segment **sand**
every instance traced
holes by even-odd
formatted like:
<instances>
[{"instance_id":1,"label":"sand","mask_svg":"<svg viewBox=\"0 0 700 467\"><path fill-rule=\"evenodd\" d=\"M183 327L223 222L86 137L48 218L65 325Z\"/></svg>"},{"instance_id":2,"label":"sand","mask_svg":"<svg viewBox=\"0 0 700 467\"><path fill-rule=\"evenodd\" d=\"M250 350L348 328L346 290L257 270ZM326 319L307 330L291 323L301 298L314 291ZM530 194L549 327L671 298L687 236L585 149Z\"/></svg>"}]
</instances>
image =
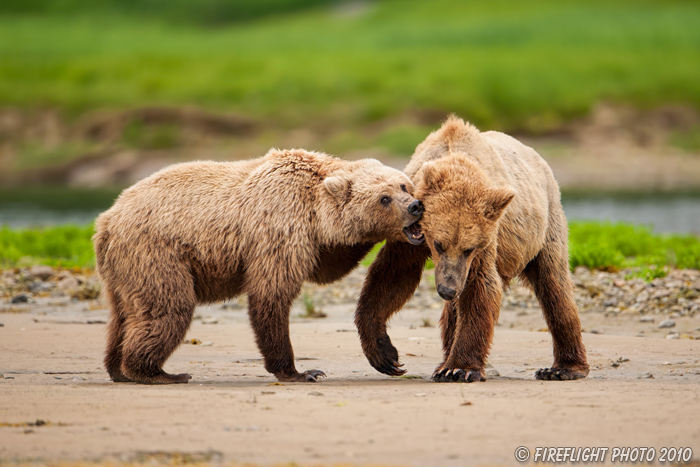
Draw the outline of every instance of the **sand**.
<instances>
[{"instance_id":1,"label":"sand","mask_svg":"<svg viewBox=\"0 0 700 467\"><path fill-rule=\"evenodd\" d=\"M588 379L570 382L541 382L534 379L534 371L551 363L551 338L547 332L530 331L533 317L523 326L511 315L497 330L490 362L499 374L483 383L441 384L429 382L431 373L441 356L438 328L414 326L419 315L409 309L393 319L390 334L412 379L389 378L374 371L363 357L352 320L353 306L329 306L326 319L306 320L294 316L291 328L298 369L322 369L329 377L319 383L279 383L264 370L243 308L201 307L188 335L202 344L183 344L166 364L166 371L191 373L194 377L188 385L156 386L111 383L102 367L105 309L93 303L80 302L64 307L0 314L0 440L0 464L27 461L71 462L208 462L216 464L387 465L448 466L517 464L513 454L517 447L571 446L576 447L619 446L692 447L695 460L700 454L700 340L630 336L636 323L610 322L604 334L583 333L592 369ZM438 309L430 314L437 323ZM583 314L584 328L590 328Z\"/></svg>"}]
</instances>

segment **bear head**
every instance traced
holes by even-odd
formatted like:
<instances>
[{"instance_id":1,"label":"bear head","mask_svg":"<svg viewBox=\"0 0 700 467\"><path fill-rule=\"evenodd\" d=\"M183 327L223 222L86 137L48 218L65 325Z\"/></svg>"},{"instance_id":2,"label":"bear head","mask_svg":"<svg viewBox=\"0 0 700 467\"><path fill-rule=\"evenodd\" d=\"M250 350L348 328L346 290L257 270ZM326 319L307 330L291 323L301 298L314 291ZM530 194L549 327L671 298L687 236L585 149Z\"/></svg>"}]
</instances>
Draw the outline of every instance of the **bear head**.
<instances>
[{"instance_id":1,"label":"bear head","mask_svg":"<svg viewBox=\"0 0 700 467\"><path fill-rule=\"evenodd\" d=\"M510 188L491 186L485 173L465 157L454 154L448 157L425 163L416 175L416 195L424 202L425 210L421 223L435 266L435 281L439 295L446 300L452 300L461 293L467 280L472 262L488 247L495 242L498 232L498 221L515 194Z\"/></svg>"},{"instance_id":2,"label":"bear head","mask_svg":"<svg viewBox=\"0 0 700 467\"><path fill-rule=\"evenodd\" d=\"M387 166L373 159L366 159L353 162L339 170L334 171L326 176L323 182L325 189L334 203L340 224L339 228L344 241L348 243L378 242L382 240L405 241L418 245L424 243L424 236L418 223L423 213L423 204L413 196L414 186L410 179L402 172Z\"/></svg>"}]
</instances>

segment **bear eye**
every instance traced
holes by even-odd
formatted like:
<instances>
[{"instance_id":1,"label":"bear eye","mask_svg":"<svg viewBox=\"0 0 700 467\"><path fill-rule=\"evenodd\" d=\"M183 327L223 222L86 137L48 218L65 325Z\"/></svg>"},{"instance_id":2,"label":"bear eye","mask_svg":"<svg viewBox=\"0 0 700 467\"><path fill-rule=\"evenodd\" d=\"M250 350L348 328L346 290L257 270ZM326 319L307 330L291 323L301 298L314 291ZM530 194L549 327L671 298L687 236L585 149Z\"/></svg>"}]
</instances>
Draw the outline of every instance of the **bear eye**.
<instances>
[{"instance_id":1,"label":"bear eye","mask_svg":"<svg viewBox=\"0 0 700 467\"><path fill-rule=\"evenodd\" d=\"M403 192L407 192L407 189L405 185L403 184L401 184L400 187Z\"/></svg>"},{"instance_id":2,"label":"bear eye","mask_svg":"<svg viewBox=\"0 0 700 467\"><path fill-rule=\"evenodd\" d=\"M463 251L463 255L466 257L470 256L471 254L474 250L474 248L470 248Z\"/></svg>"},{"instance_id":3,"label":"bear eye","mask_svg":"<svg viewBox=\"0 0 700 467\"><path fill-rule=\"evenodd\" d=\"M380 200L381 204L385 206L386 206L390 204L392 200L391 197L387 196L383 196Z\"/></svg>"},{"instance_id":4,"label":"bear eye","mask_svg":"<svg viewBox=\"0 0 700 467\"><path fill-rule=\"evenodd\" d=\"M436 250L438 254L443 254L444 252L444 250L440 242L436 241L434 243L435 250Z\"/></svg>"}]
</instances>

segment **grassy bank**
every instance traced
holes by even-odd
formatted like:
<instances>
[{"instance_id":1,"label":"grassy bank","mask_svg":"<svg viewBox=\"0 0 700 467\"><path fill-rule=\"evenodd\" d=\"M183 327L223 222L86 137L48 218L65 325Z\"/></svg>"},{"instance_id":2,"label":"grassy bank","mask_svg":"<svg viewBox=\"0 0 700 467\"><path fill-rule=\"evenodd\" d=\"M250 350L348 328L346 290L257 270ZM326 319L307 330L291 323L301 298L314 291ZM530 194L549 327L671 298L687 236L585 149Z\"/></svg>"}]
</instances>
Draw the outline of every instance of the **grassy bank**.
<instances>
[{"instance_id":1,"label":"grassy bank","mask_svg":"<svg viewBox=\"0 0 700 467\"><path fill-rule=\"evenodd\" d=\"M121 108L148 104L197 105L212 109L236 111L264 119L267 126L350 126L412 112L443 117L448 111L456 112L483 126L508 131L517 130L542 131L556 127L569 118L587 113L596 102L607 100L647 107L680 102L700 109L700 27L700 5L690 1L591 1L559 2L553 0L474 2L399 0L348 4L330 1L296 2L277 0L271 3L207 1L82 2L63 0L31 1L7 0L0 7L0 106L56 107L74 113L101 107Z\"/></svg>"},{"instance_id":2,"label":"grassy bank","mask_svg":"<svg viewBox=\"0 0 700 467\"><path fill-rule=\"evenodd\" d=\"M665 275L667 267L700 269L700 238L690 235L663 235L653 233L649 227L629 224L574 221L570 223L570 264L572 269L578 266L584 266L594 269L616 270L634 267L634 275L648 280ZM7 268L43 264L52 266L94 268L94 255L91 242L93 227L89 226L59 226L42 229L10 229L5 227L0 229L0 267ZM377 246L362 263L368 266L376 256Z\"/></svg>"}]
</instances>

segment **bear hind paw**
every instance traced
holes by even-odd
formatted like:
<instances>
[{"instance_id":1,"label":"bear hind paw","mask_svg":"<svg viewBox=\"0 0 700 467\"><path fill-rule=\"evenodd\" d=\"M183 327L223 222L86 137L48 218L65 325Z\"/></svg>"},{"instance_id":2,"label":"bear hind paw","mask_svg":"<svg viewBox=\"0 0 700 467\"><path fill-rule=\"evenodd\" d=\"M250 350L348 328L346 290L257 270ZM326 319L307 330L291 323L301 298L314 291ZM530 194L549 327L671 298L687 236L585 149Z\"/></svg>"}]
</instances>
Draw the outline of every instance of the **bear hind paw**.
<instances>
[{"instance_id":1,"label":"bear hind paw","mask_svg":"<svg viewBox=\"0 0 700 467\"><path fill-rule=\"evenodd\" d=\"M580 370L564 368L542 368L536 371L535 376L537 380L562 381L573 380L585 378L588 374L588 370Z\"/></svg>"},{"instance_id":2,"label":"bear hind paw","mask_svg":"<svg viewBox=\"0 0 700 467\"><path fill-rule=\"evenodd\" d=\"M306 372L289 375L282 375L280 374L276 375L279 381L290 382L317 382L321 379L326 377L326 375L323 371L319 370L307 370Z\"/></svg>"},{"instance_id":3,"label":"bear hind paw","mask_svg":"<svg viewBox=\"0 0 700 467\"><path fill-rule=\"evenodd\" d=\"M449 369L441 369L443 370L438 370L433 374L432 379L435 382L464 382L469 383L486 381L486 379L480 370Z\"/></svg>"}]
</instances>

